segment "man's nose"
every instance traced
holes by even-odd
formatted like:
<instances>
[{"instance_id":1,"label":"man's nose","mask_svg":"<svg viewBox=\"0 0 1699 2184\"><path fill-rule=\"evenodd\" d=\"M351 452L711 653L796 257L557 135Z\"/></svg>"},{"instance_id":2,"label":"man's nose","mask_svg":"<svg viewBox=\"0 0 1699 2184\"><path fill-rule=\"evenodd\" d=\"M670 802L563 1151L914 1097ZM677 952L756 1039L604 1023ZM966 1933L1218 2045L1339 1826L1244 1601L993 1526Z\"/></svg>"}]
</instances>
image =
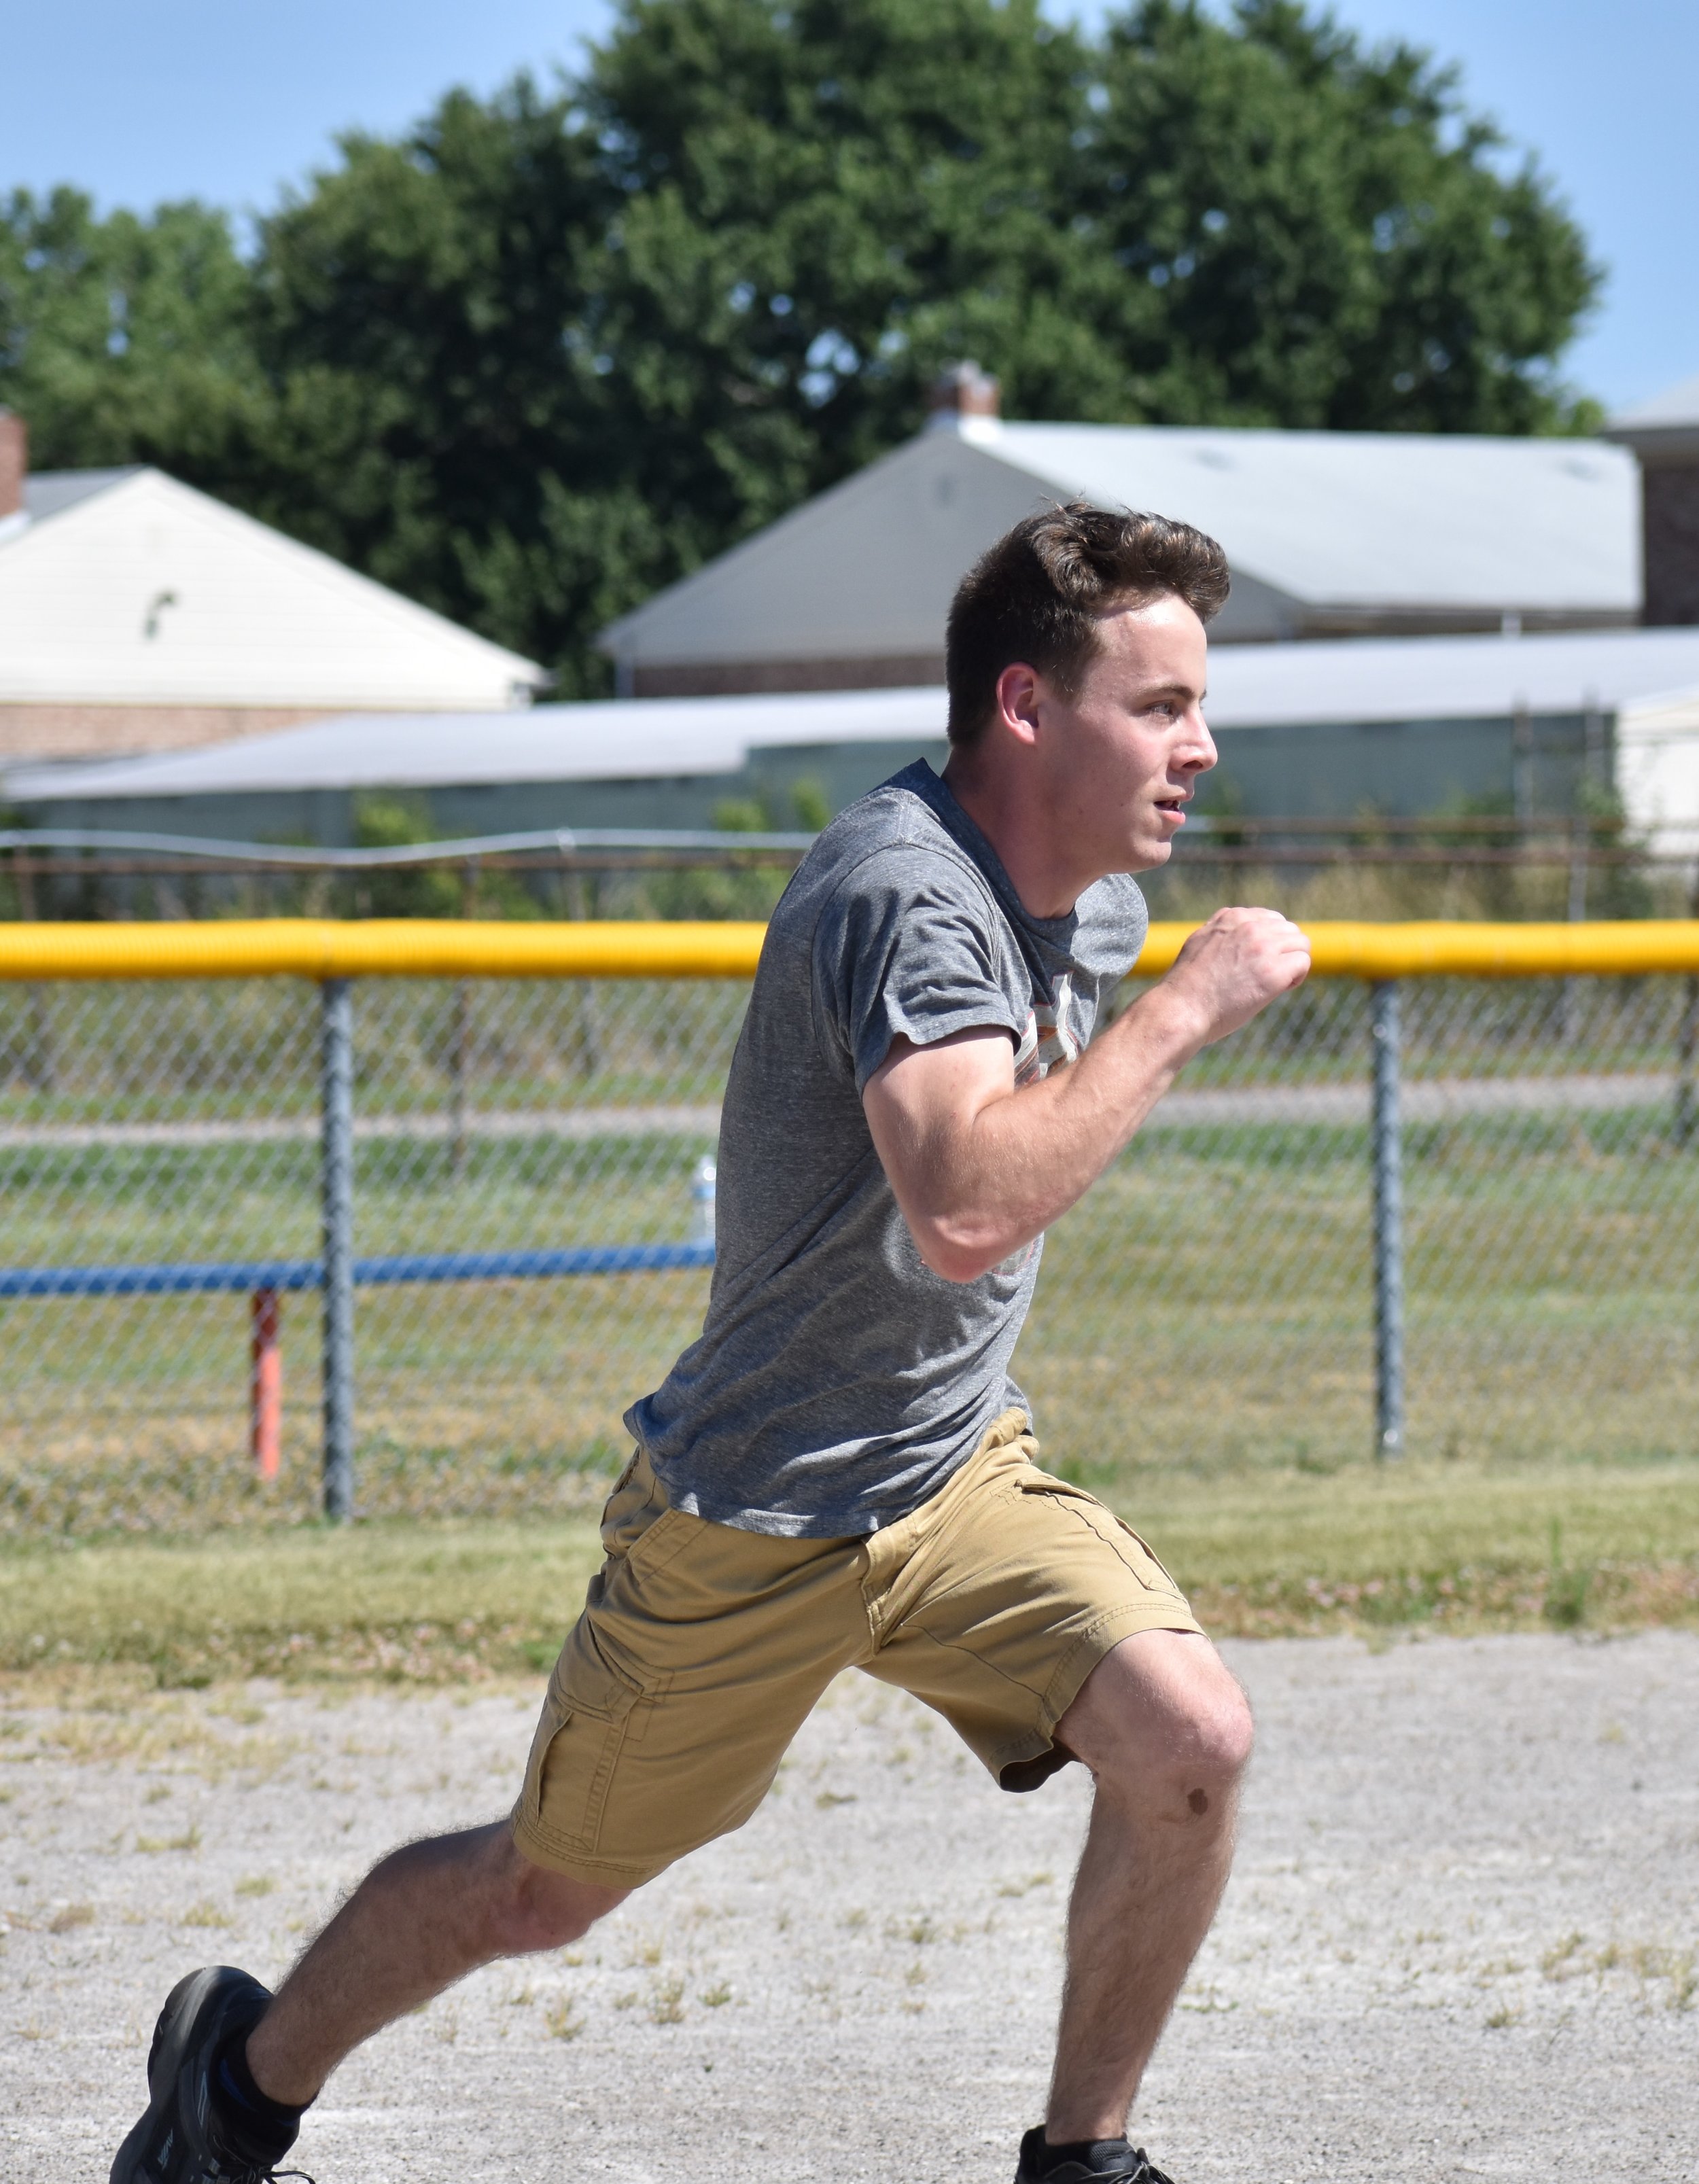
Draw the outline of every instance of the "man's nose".
<instances>
[{"instance_id":1,"label":"man's nose","mask_svg":"<svg viewBox=\"0 0 1699 2184\"><path fill-rule=\"evenodd\" d=\"M1192 715L1189 724L1192 732L1181 762L1194 772L1200 772L1212 768L1217 762L1218 752L1200 711Z\"/></svg>"}]
</instances>

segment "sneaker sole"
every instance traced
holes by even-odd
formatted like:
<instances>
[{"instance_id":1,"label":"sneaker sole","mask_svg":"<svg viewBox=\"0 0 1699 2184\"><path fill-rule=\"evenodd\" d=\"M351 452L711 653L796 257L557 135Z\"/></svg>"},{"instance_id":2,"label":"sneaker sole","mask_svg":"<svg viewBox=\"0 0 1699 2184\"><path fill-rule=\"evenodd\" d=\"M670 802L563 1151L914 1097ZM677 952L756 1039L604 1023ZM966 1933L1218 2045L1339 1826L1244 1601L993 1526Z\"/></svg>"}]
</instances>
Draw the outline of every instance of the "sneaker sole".
<instances>
[{"instance_id":1,"label":"sneaker sole","mask_svg":"<svg viewBox=\"0 0 1699 2184\"><path fill-rule=\"evenodd\" d=\"M161 2012L150 2053L148 2073L150 2097L148 2107L119 2148L109 2173L109 2184L136 2184L138 2164L153 2130L174 2096L177 2078L185 2059L185 2033L195 2020L210 1988L219 1979L222 1967L208 1967L186 1976L170 1993Z\"/></svg>"}]
</instances>

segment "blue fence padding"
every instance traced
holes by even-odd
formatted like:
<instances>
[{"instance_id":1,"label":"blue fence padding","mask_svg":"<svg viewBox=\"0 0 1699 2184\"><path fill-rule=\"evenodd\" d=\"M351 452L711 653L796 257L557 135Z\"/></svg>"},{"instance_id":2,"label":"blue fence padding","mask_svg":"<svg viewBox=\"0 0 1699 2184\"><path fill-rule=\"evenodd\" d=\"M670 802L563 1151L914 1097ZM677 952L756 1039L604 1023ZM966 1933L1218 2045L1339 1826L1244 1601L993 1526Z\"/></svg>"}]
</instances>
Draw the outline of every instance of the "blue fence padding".
<instances>
[{"instance_id":1,"label":"blue fence padding","mask_svg":"<svg viewBox=\"0 0 1699 2184\"><path fill-rule=\"evenodd\" d=\"M358 1285L573 1276L712 1267L715 1254L713 1243L705 1241L552 1250L403 1254L354 1260L354 1279ZM0 1268L0 1298L226 1292L250 1293L263 1289L298 1291L322 1286L322 1264L316 1260L86 1267Z\"/></svg>"}]
</instances>

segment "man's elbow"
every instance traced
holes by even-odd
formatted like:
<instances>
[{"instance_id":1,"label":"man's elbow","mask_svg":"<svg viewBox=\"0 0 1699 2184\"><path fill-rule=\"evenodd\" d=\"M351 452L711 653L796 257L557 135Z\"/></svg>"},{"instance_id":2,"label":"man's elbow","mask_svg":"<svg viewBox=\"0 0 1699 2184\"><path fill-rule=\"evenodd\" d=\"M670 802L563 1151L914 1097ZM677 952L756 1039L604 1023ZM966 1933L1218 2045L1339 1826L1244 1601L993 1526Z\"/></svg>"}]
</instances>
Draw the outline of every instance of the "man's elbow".
<instances>
[{"instance_id":1,"label":"man's elbow","mask_svg":"<svg viewBox=\"0 0 1699 2184\"><path fill-rule=\"evenodd\" d=\"M975 1226L944 1219L911 1219L909 1226L919 1255L929 1271L949 1282L962 1285L976 1280L1008 1255L1009 1245L1002 1237L993 1238Z\"/></svg>"}]
</instances>

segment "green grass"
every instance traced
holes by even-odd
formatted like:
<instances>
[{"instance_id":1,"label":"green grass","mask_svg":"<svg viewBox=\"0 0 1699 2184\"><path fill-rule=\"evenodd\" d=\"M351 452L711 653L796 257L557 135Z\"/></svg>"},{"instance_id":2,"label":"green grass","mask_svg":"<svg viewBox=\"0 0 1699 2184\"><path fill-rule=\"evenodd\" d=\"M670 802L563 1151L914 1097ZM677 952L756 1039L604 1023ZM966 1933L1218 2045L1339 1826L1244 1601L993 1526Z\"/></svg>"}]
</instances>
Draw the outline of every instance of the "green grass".
<instances>
[{"instance_id":1,"label":"green grass","mask_svg":"<svg viewBox=\"0 0 1699 2184\"><path fill-rule=\"evenodd\" d=\"M1575 1465L1503 1476L1489 1468L1441 1465L1352 1468L1326 1478L1293 1471L1200 1479L1152 1474L1107 1496L1151 1542L1217 1633L1269 1635L1344 1629L1626 1628L1653 1622L1699 1623L1699 1463L1627 1468ZM14 1546L0 1553L0 1668L37 1676L93 1668L128 1671L166 1686L261 1674L292 1680L451 1683L545 1669L576 1614L599 1547L588 1515L551 1521L364 1524L345 1529Z\"/></svg>"},{"instance_id":2,"label":"green grass","mask_svg":"<svg viewBox=\"0 0 1699 2184\"><path fill-rule=\"evenodd\" d=\"M1048 1461L1136 1493L1151 1472L1186 1477L1338 1471L1368 1451L1374 1364L1367 1150L1363 1130L1285 1125L1153 1131L1055 1228L1015 1373L1033 1401ZM1699 1457L1699 1150L1674 1152L1660 1123L1633 1112L1571 1117L1470 1117L1412 1130L1406 1173L1408 1418L1413 1456L1512 1467ZM621 1416L699 1328L707 1277L689 1273L362 1290L355 1311L361 1507L382 1517L558 1513L621 1444ZM0 1531L164 1529L300 1518L314 1507L318 1302L304 1295L284 1302L285 1476L272 1490L253 1488L244 1467L248 1305L242 1297L25 1300L0 1305ZM628 1139L586 1146L484 1144L455 1180L440 1146L363 1147L358 1238L361 1250L617 1240L686 1233L694 1143ZM151 1253L191 1228L195 1256L315 1246L308 1173L288 1148L274 1170L239 1170L228 1148L209 1148L120 1192L95 1175L18 1195L14 1231L45 1254L55 1224L75 1258Z\"/></svg>"},{"instance_id":3,"label":"green grass","mask_svg":"<svg viewBox=\"0 0 1699 2184\"><path fill-rule=\"evenodd\" d=\"M1151 1128L1054 1233L1015 1373L1033 1400L1047 1460L1136 1509L1154 1496L1186 1537L1193 1506L1356 1477L1371 1440L1373 1371L1368 1144L1362 1128L1254 1122ZM1652 1475L1699 1457L1699 1144L1674 1144L1667 1101L1635 1111L1478 1115L1407 1128L1407 1343L1412 1479L1432 1468L1467 1499L1466 1479ZM359 1504L378 1520L568 1518L622 1451L621 1417L700 1326L706 1277L685 1274L362 1290L355 1310ZM260 1488L246 1468L247 1300L239 1296L18 1301L0 1305L0 1535L286 1529L312 1513L318 1453L318 1300L299 1295L283 1306L286 1425L282 1478ZM0 1049L19 1120L309 1111L315 1074L315 1002L304 987L237 983L0 995ZM315 1151L309 1143L70 1147L25 1142L0 1146L0 1211L8 1263L311 1255L318 1247ZM477 1139L457 1174L442 1140L363 1140L358 1148L357 1247L363 1252L625 1240L688 1233L690 1171L707 1143L682 1138ZM510 983L472 994L470 1098L510 1108L714 1097L743 999L732 986ZM1670 1066L1685 989L1668 980L1587 984L1575 1039L1562 1040L1556 982L1412 982L1406 996L1412 1076ZM444 1112L458 1003L447 983L367 981L358 995L360 1112ZM1367 1039L1361 989L1327 981L1200 1057L1187 1084L1243 1087L1362 1078ZM1377 1580L1313 1562L1207 1581L1273 1587ZM37 999L47 1011L57 1076L43 1087L25 1069ZM1505 1568L1536 1568L1524 1541Z\"/></svg>"},{"instance_id":4,"label":"green grass","mask_svg":"<svg viewBox=\"0 0 1699 2184\"><path fill-rule=\"evenodd\" d=\"M204 1682L223 1675L269 1673L290 1677L407 1676L437 1680L472 1669L527 1670L547 1666L574 1616L599 1551L594 1524L582 1519L433 1526L373 1524L178 1540L145 1538L88 1544L35 1544L0 1553L0 1667L22 1670L66 1663L142 1665L164 1683Z\"/></svg>"}]
</instances>

